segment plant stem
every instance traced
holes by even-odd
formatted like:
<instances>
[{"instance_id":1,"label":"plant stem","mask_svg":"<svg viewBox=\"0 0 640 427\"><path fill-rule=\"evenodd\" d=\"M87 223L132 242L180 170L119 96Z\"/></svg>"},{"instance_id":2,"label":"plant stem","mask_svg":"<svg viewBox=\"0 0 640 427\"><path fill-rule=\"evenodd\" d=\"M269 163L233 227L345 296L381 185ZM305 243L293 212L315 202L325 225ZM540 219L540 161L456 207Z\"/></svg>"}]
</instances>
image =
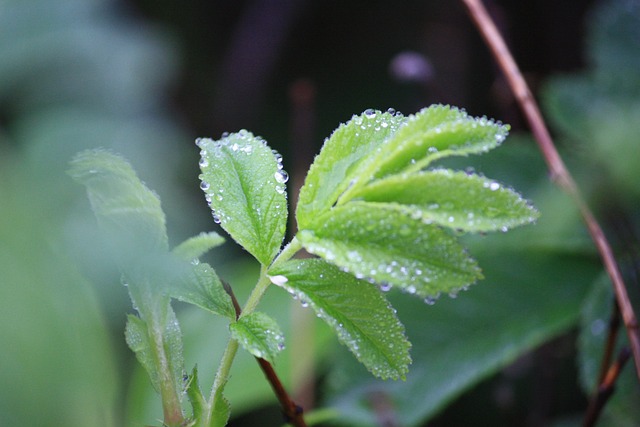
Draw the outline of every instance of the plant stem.
<instances>
[{"instance_id":1,"label":"plant stem","mask_svg":"<svg viewBox=\"0 0 640 427\"><path fill-rule=\"evenodd\" d=\"M568 194L569 194L578 207L590 234L599 252L604 265L612 282L617 301L625 324L636 367L636 374L640 379L640 333L639 326L622 277L611 248L602 229L582 197L576 184L566 167L555 146L543 119L537 104L509 50L491 18L480 0L462 0L505 76L513 93L529 124L550 171L552 180Z\"/></svg>"},{"instance_id":2,"label":"plant stem","mask_svg":"<svg viewBox=\"0 0 640 427\"><path fill-rule=\"evenodd\" d=\"M208 426L213 418L213 414L215 409L215 400L219 398L228 379L231 367L239 346L238 342L231 338L228 343L217 371L212 388L209 402L206 422L204 425ZM262 265L259 279L246 302L244 307L241 311L231 287L225 283L225 288L231 297L236 311L236 318L253 312L262 298L268 287L271 283L267 274L268 267ZM292 421L301 420L295 425L301 427L305 426L302 416L302 411L298 410L286 393L269 362L259 358L256 358L276 392L278 399L283 403L283 398L291 404L283 404L283 409L285 413ZM301 246L300 242L294 237L289 244L285 247L273 261L272 266L288 260L300 250ZM276 388L274 378L280 388ZM270 369L271 375L264 369ZM292 406L295 410L289 410ZM264 367L265 363L269 367Z\"/></svg>"}]
</instances>

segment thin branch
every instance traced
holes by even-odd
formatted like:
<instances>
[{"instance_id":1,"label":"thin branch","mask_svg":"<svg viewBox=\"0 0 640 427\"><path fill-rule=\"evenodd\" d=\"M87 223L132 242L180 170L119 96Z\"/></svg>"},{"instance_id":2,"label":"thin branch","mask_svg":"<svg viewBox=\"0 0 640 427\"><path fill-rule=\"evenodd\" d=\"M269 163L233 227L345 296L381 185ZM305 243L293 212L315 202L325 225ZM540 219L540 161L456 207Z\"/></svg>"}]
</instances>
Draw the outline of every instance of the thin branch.
<instances>
[{"instance_id":1,"label":"thin branch","mask_svg":"<svg viewBox=\"0 0 640 427\"><path fill-rule=\"evenodd\" d=\"M302 407L295 404L288 394L272 366L269 362L262 358L256 357L256 359L265 376L269 382L279 401L286 421L295 427L307 427L304 420ZM243 312L230 284L223 281L224 288L231 298L233 303L236 315L237 320Z\"/></svg>"},{"instance_id":2,"label":"thin branch","mask_svg":"<svg viewBox=\"0 0 640 427\"><path fill-rule=\"evenodd\" d=\"M602 409L615 390L615 385L621 371L628 360L631 354L629 349L625 347L621 351L616 361L608 370L602 382L598 386L597 390L589 405L583 424L583 427L590 427L594 426L602 412Z\"/></svg>"},{"instance_id":3,"label":"thin branch","mask_svg":"<svg viewBox=\"0 0 640 427\"><path fill-rule=\"evenodd\" d=\"M604 381L610 366L614 351L620 326L620 311L614 300L611 315L609 321L607 339L605 345L605 351L602 360L597 383L601 385Z\"/></svg>"},{"instance_id":4,"label":"thin branch","mask_svg":"<svg viewBox=\"0 0 640 427\"><path fill-rule=\"evenodd\" d=\"M612 282L618 305L622 315L627 332L636 367L636 374L640 379L640 332L638 328L638 322L632 306L621 274L610 246L600 226L589 208L582 198L575 182L566 167L555 146L536 103L521 73L504 41L480 0L462 0L505 76L514 95L528 122L532 132L547 163L553 181L567 193L571 196L578 207L590 234L598 250L608 274Z\"/></svg>"}]
</instances>

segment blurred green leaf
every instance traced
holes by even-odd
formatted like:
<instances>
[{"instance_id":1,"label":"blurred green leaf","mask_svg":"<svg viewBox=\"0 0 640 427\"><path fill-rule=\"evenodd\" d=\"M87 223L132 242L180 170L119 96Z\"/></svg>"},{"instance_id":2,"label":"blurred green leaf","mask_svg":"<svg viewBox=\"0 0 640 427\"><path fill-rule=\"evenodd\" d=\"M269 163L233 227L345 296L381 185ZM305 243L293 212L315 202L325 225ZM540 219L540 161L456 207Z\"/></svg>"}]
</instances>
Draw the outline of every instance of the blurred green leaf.
<instances>
[{"instance_id":1,"label":"blurred green leaf","mask_svg":"<svg viewBox=\"0 0 640 427\"><path fill-rule=\"evenodd\" d=\"M201 186L211 207L215 219L235 240L264 265L268 265L279 251L284 237L287 219L287 204L285 183L288 178L276 156L263 140L246 131L240 131L216 141L209 139L199 139L197 143L201 149Z\"/></svg>"},{"instance_id":2,"label":"blurred green leaf","mask_svg":"<svg viewBox=\"0 0 640 427\"><path fill-rule=\"evenodd\" d=\"M305 228L319 215L323 214L333 206L340 196L354 180L364 179L358 174L359 168L376 149L406 121L401 114L368 110L360 115L354 116L346 123L340 125L324 143L321 152L315 159L309 170L303 186L300 191L296 215L299 228Z\"/></svg>"},{"instance_id":3,"label":"blurred green leaf","mask_svg":"<svg viewBox=\"0 0 640 427\"><path fill-rule=\"evenodd\" d=\"M241 344L244 349L256 357L261 358L273 363L278 353L284 349L284 336L276 321L264 313L260 312L254 312L242 316L235 322L230 325L231 336Z\"/></svg>"},{"instance_id":4,"label":"blurred green leaf","mask_svg":"<svg viewBox=\"0 0 640 427\"><path fill-rule=\"evenodd\" d=\"M203 263L199 263L187 267L185 272L170 284L168 293L174 298L189 303L215 314L234 320L236 315L234 307L231 298L225 290L222 283L213 269L209 264Z\"/></svg>"},{"instance_id":5,"label":"blurred green leaf","mask_svg":"<svg viewBox=\"0 0 640 427\"><path fill-rule=\"evenodd\" d=\"M199 258L213 248L222 245L225 239L215 232L202 232L196 236L189 238L177 246L172 251L172 253L185 261L191 261Z\"/></svg>"},{"instance_id":6,"label":"blurred green leaf","mask_svg":"<svg viewBox=\"0 0 640 427\"><path fill-rule=\"evenodd\" d=\"M331 210L329 214L316 218L316 222L308 229L298 232L298 238L306 250L348 271L359 278L369 278L380 284L397 286L408 292L424 298L435 296L442 292L453 292L472 283L482 277L475 261L469 257L454 237L435 225L426 224L401 212L393 205L367 203L354 201Z\"/></svg>"},{"instance_id":7,"label":"blurred green leaf","mask_svg":"<svg viewBox=\"0 0 640 427\"><path fill-rule=\"evenodd\" d=\"M304 304L309 304L320 318L324 320L335 332L342 343L375 375L384 379L393 379L404 378L411 360L409 353L410 344L404 334L404 328L397 318L393 309L375 286L365 281L355 279L352 275L343 272L333 265L317 259L291 260L270 272L272 282L282 287L295 296Z\"/></svg>"},{"instance_id":8,"label":"blurred green leaf","mask_svg":"<svg viewBox=\"0 0 640 427\"><path fill-rule=\"evenodd\" d=\"M506 230L516 226L531 222L538 216L536 211L518 194L495 181L477 175L443 169L407 175L396 175L375 181L356 192L352 197L369 202L396 204L398 209L416 219L455 229L477 232L486 231Z\"/></svg>"},{"instance_id":9,"label":"blurred green leaf","mask_svg":"<svg viewBox=\"0 0 640 427\"><path fill-rule=\"evenodd\" d=\"M149 338L148 331L148 327L145 321L134 315L128 315L125 333L126 343L135 354L137 359L147 372L155 389L160 390L159 376L157 370L152 349L152 344Z\"/></svg>"},{"instance_id":10,"label":"blurred green leaf","mask_svg":"<svg viewBox=\"0 0 640 427\"><path fill-rule=\"evenodd\" d=\"M76 180L85 186L94 213L105 236L113 247L114 255L118 260L123 271L137 268L141 258L151 253L167 252L168 244L164 213L161 208L159 198L141 182L129 163L121 157L104 150L87 150L76 155L70 165L69 173Z\"/></svg>"}]
</instances>

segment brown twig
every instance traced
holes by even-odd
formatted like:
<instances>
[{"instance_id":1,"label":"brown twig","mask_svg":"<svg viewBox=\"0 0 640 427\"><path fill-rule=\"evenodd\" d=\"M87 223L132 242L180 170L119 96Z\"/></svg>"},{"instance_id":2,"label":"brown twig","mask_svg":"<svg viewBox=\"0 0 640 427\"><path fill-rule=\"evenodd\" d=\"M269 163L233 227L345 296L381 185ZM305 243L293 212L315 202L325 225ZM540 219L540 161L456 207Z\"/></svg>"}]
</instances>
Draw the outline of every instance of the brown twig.
<instances>
[{"instance_id":1,"label":"brown twig","mask_svg":"<svg viewBox=\"0 0 640 427\"><path fill-rule=\"evenodd\" d=\"M582 198L575 182L566 167L555 146L536 103L521 73L497 28L480 0L462 0L498 64L505 76L514 95L528 122L534 137L537 142L547 164L553 181L567 193L574 201L578 207L590 234L598 250L608 274L612 282L617 301L627 332L636 367L636 373L640 379L640 336L637 319L632 306L621 274L610 246L600 226L589 208Z\"/></svg>"},{"instance_id":2,"label":"brown twig","mask_svg":"<svg viewBox=\"0 0 640 427\"><path fill-rule=\"evenodd\" d=\"M599 383L597 390L590 403L583 423L583 427L590 427L594 426L600 415L604 406L615 390L615 385L621 371L631 355L630 349L626 347L621 350L615 363L608 369L604 378L601 383Z\"/></svg>"},{"instance_id":3,"label":"brown twig","mask_svg":"<svg viewBox=\"0 0 640 427\"><path fill-rule=\"evenodd\" d=\"M291 424L295 427L307 427L303 415L303 409L292 401L272 366L268 361L262 358L256 357L256 359L265 376L269 382L279 401L284 415L287 422ZM223 281L223 286L225 290L231 298L233 303L237 320L240 316L242 311L238 301L230 285Z\"/></svg>"},{"instance_id":4,"label":"brown twig","mask_svg":"<svg viewBox=\"0 0 640 427\"><path fill-rule=\"evenodd\" d=\"M609 321L607 339L605 345L605 351L601 363L600 371L597 382L599 384L603 383L608 372L614 352L620 325L620 311L614 300L611 315Z\"/></svg>"}]
</instances>

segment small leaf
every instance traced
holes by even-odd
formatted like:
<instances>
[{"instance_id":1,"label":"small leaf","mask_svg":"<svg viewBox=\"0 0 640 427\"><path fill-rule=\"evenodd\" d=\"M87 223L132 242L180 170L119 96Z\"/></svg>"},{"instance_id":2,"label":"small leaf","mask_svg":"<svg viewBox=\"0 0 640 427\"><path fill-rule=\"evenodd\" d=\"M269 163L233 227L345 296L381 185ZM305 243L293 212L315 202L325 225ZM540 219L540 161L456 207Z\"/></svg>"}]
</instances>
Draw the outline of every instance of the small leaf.
<instances>
[{"instance_id":1,"label":"small leaf","mask_svg":"<svg viewBox=\"0 0 640 427\"><path fill-rule=\"evenodd\" d=\"M201 420L206 411L207 405L206 399L205 399L199 386L199 383L197 366L195 366L191 375L188 376L186 385L185 387L187 395L193 410L193 420ZM196 422L195 426L200 426L200 424Z\"/></svg>"},{"instance_id":2,"label":"small leaf","mask_svg":"<svg viewBox=\"0 0 640 427\"><path fill-rule=\"evenodd\" d=\"M141 182L128 162L121 157L104 150L87 150L76 155L72 161L69 173L75 180L85 185L90 202L102 230L112 245L121 268L125 269L129 266L135 266L139 258L151 252L160 252L168 250L168 242L165 223L165 215L161 208L159 198Z\"/></svg>"},{"instance_id":3,"label":"small leaf","mask_svg":"<svg viewBox=\"0 0 640 427\"><path fill-rule=\"evenodd\" d=\"M185 261L191 261L199 258L211 249L221 245L224 243L224 238L215 232L202 232L196 236L189 238L173 249L172 252L181 259Z\"/></svg>"},{"instance_id":4,"label":"small leaf","mask_svg":"<svg viewBox=\"0 0 640 427\"><path fill-rule=\"evenodd\" d=\"M352 197L370 202L387 203L398 203L397 208L405 212L414 218L455 229L475 232L505 230L536 220L538 212L517 193L492 180L476 175L448 170L436 170L407 175L396 175L373 182L355 193Z\"/></svg>"},{"instance_id":5,"label":"small leaf","mask_svg":"<svg viewBox=\"0 0 640 427\"><path fill-rule=\"evenodd\" d=\"M125 336L127 344L134 353L137 359L147 372L156 391L160 390L159 378L152 350L152 346L149 338L147 325L145 321L134 315L128 314L125 332Z\"/></svg>"},{"instance_id":6,"label":"small leaf","mask_svg":"<svg viewBox=\"0 0 640 427\"><path fill-rule=\"evenodd\" d=\"M261 312L254 312L245 316L241 316L237 322L230 324L231 336L240 343L244 349L256 357L262 358L270 362L273 362L278 353L284 349L284 337L279 326L272 318Z\"/></svg>"},{"instance_id":7,"label":"small leaf","mask_svg":"<svg viewBox=\"0 0 640 427\"><path fill-rule=\"evenodd\" d=\"M215 393L213 400L213 415L210 421L209 425L203 427L223 427L227 426L228 421L230 417L230 403L225 397L223 393L223 387Z\"/></svg>"},{"instance_id":8,"label":"small leaf","mask_svg":"<svg viewBox=\"0 0 640 427\"><path fill-rule=\"evenodd\" d=\"M199 264L189 266L188 270L172 283L169 293L172 297L184 302L189 303L216 314L235 320L235 310L231 298L224 289L223 285L212 267L206 263L197 263Z\"/></svg>"},{"instance_id":9,"label":"small leaf","mask_svg":"<svg viewBox=\"0 0 640 427\"><path fill-rule=\"evenodd\" d=\"M409 354L410 345L404 334L404 328L396 316L395 312L376 286L364 281L355 279L352 275L341 271L336 267L319 259L291 260L270 272L273 282L295 295L301 300L309 304L319 316L333 328L341 342L375 375L384 379L390 378L395 379L404 378L411 360Z\"/></svg>"},{"instance_id":10,"label":"small leaf","mask_svg":"<svg viewBox=\"0 0 640 427\"><path fill-rule=\"evenodd\" d=\"M402 115L392 112L381 113L380 111L369 110L358 116L354 115L350 121L339 126L325 142L321 151L312 164L299 195L296 217L300 228L304 228L318 215L323 213L331 207L350 184L352 180L358 178L357 170L361 162L368 156L401 126L407 120Z\"/></svg>"},{"instance_id":11,"label":"small leaf","mask_svg":"<svg viewBox=\"0 0 640 427\"><path fill-rule=\"evenodd\" d=\"M355 201L331 210L329 214L321 217L308 229L300 231L297 236L305 249L350 272L358 278L369 278L380 284L398 286L408 292L424 298L437 296L441 292L453 292L476 281L482 277L476 263L457 242L455 238L437 226L413 219L392 206Z\"/></svg>"},{"instance_id":12,"label":"small leaf","mask_svg":"<svg viewBox=\"0 0 640 427\"><path fill-rule=\"evenodd\" d=\"M288 212L285 190L285 183L288 177L282 169L275 152L270 149L263 140L244 130L216 141L209 139L198 139L197 143L201 149L201 186L213 212L214 218L235 240L264 265L268 265L279 251L284 236Z\"/></svg>"}]
</instances>

